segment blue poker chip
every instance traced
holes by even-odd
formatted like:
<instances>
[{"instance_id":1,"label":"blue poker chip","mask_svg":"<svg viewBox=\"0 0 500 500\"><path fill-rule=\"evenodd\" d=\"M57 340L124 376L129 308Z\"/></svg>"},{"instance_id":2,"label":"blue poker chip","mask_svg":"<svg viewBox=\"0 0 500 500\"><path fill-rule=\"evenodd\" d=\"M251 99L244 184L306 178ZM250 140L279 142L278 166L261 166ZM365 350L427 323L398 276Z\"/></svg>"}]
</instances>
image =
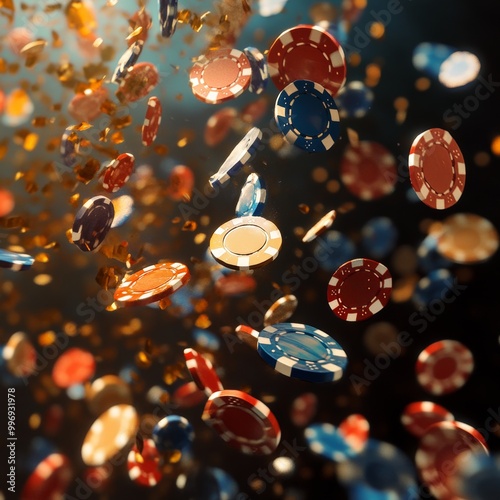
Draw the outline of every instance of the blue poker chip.
<instances>
[{"instance_id":1,"label":"blue poker chip","mask_svg":"<svg viewBox=\"0 0 500 500\"><path fill-rule=\"evenodd\" d=\"M135 65L142 51L144 44L144 40L137 40L126 50L119 60L116 67L111 79L111 82L119 84L123 79L127 73L128 69Z\"/></svg>"},{"instance_id":2,"label":"blue poker chip","mask_svg":"<svg viewBox=\"0 0 500 500\"><path fill-rule=\"evenodd\" d=\"M218 336L211 331L205 330L198 328L194 328L192 332L193 338L197 345L205 349L212 351L217 351L220 347L220 341Z\"/></svg>"},{"instance_id":3,"label":"blue poker chip","mask_svg":"<svg viewBox=\"0 0 500 500\"><path fill-rule=\"evenodd\" d=\"M379 259L386 257L394 248L397 242L398 232L392 220L387 217L375 217L377 218L370 219L363 227L361 231L362 237L362 246L369 256Z\"/></svg>"},{"instance_id":4,"label":"blue poker chip","mask_svg":"<svg viewBox=\"0 0 500 500\"><path fill-rule=\"evenodd\" d=\"M65 130L62 136L60 146L60 151L61 157L65 166L71 168L75 166L77 162L77 150L76 143L70 139L73 132L74 127L69 125Z\"/></svg>"},{"instance_id":5,"label":"blue poker chip","mask_svg":"<svg viewBox=\"0 0 500 500\"><path fill-rule=\"evenodd\" d=\"M103 242L112 224L114 217L114 208L111 200L104 196L97 196L88 200L76 214L72 230L72 240L82 251L91 252L96 251Z\"/></svg>"},{"instance_id":6,"label":"blue poker chip","mask_svg":"<svg viewBox=\"0 0 500 500\"><path fill-rule=\"evenodd\" d=\"M252 127L239 143L235 147L216 173L210 177L209 182L212 187L221 186L225 185L231 177L236 175L249 161L253 156L259 146L260 146L262 138L262 133L260 129L256 127Z\"/></svg>"},{"instance_id":7,"label":"blue poker chip","mask_svg":"<svg viewBox=\"0 0 500 500\"><path fill-rule=\"evenodd\" d=\"M336 100L341 118L360 118L366 115L366 114L371 107L373 102L374 96L373 92L360 81L354 81L349 83L340 90L336 96Z\"/></svg>"},{"instance_id":8,"label":"blue poker chip","mask_svg":"<svg viewBox=\"0 0 500 500\"><path fill-rule=\"evenodd\" d=\"M161 29L161 35L166 38L171 37L174 33L176 28L177 20L178 0L159 0L159 21Z\"/></svg>"},{"instance_id":9,"label":"blue poker chip","mask_svg":"<svg viewBox=\"0 0 500 500\"><path fill-rule=\"evenodd\" d=\"M233 500L237 497L239 490L238 484L232 476L222 469L212 467L209 468L209 472L215 480L217 485L218 493L217 499L224 500Z\"/></svg>"},{"instance_id":10,"label":"blue poker chip","mask_svg":"<svg viewBox=\"0 0 500 500\"><path fill-rule=\"evenodd\" d=\"M407 491L396 494L391 491L382 491L371 488L365 484L355 484L350 487L348 491L349 496L349 500L419 500L420 496L418 491L418 487L414 486L407 489Z\"/></svg>"},{"instance_id":11,"label":"blue poker chip","mask_svg":"<svg viewBox=\"0 0 500 500\"><path fill-rule=\"evenodd\" d=\"M422 241L417 250L418 262L420 267L424 273L429 273L437 269L442 269L451 267L452 263L438 252L437 245L437 239L434 235L430 234Z\"/></svg>"},{"instance_id":12,"label":"blue poker chip","mask_svg":"<svg viewBox=\"0 0 500 500\"><path fill-rule=\"evenodd\" d=\"M357 453L346 441L344 436L332 424L326 423L312 424L306 428L304 433L309 449L313 452L327 459L339 463L354 457Z\"/></svg>"},{"instance_id":13,"label":"blue poker chip","mask_svg":"<svg viewBox=\"0 0 500 500\"><path fill-rule=\"evenodd\" d=\"M10 269L13 271L18 271L30 269L35 261L33 257L27 254L8 251L9 250L0 249L0 267Z\"/></svg>"},{"instance_id":14,"label":"blue poker chip","mask_svg":"<svg viewBox=\"0 0 500 500\"><path fill-rule=\"evenodd\" d=\"M249 87L249 91L256 94L260 94L266 89L269 78L268 66L264 56L256 47L248 47L242 50L250 62L252 73L251 79Z\"/></svg>"},{"instance_id":15,"label":"blue poker chip","mask_svg":"<svg viewBox=\"0 0 500 500\"><path fill-rule=\"evenodd\" d=\"M454 481L456 482L457 492L462 497L472 500L489 500L496 499L500 490L500 455L495 456L474 454L467 454L459 463L458 468L458 472L455 476Z\"/></svg>"},{"instance_id":16,"label":"blue poker chip","mask_svg":"<svg viewBox=\"0 0 500 500\"><path fill-rule=\"evenodd\" d=\"M423 42L418 45L414 48L412 59L413 64L416 69L421 71L434 78L438 78L440 73L443 62L451 56L458 49L444 44Z\"/></svg>"},{"instance_id":17,"label":"blue poker chip","mask_svg":"<svg viewBox=\"0 0 500 500\"><path fill-rule=\"evenodd\" d=\"M319 152L331 149L340 136L339 112L335 101L326 89L317 83L307 80L296 80L285 87L280 93L277 98L274 111L275 120L286 141L308 152Z\"/></svg>"},{"instance_id":18,"label":"blue poker chip","mask_svg":"<svg viewBox=\"0 0 500 500\"><path fill-rule=\"evenodd\" d=\"M354 258L356 254L356 248L353 242L345 235L335 230L331 230L316 238L313 252L314 257L321 268L328 272L334 272L344 263Z\"/></svg>"},{"instance_id":19,"label":"blue poker chip","mask_svg":"<svg viewBox=\"0 0 500 500\"><path fill-rule=\"evenodd\" d=\"M254 173L251 173L248 177L242 189L236 206L235 213L236 217L253 216L258 216L262 215L265 205L266 197L267 195L264 180Z\"/></svg>"},{"instance_id":20,"label":"blue poker chip","mask_svg":"<svg viewBox=\"0 0 500 500\"><path fill-rule=\"evenodd\" d=\"M447 269L438 269L433 271L432 271L425 277L419 280L415 288L412 298L415 305L418 309L425 309L433 302L438 301L442 302L445 297L447 292L453 289L454 285L454 280L452 274Z\"/></svg>"},{"instance_id":21,"label":"blue poker chip","mask_svg":"<svg viewBox=\"0 0 500 500\"><path fill-rule=\"evenodd\" d=\"M178 415L169 415L158 422L153 429L152 437L155 443L156 447L160 452L179 451L183 454L190 451L194 438L194 431L192 426L186 418Z\"/></svg>"},{"instance_id":22,"label":"blue poker chip","mask_svg":"<svg viewBox=\"0 0 500 500\"><path fill-rule=\"evenodd\" d=\"M354 486L358 484L362 484L373 490L396 493L398 498L403 498L403 494L407 494L416 488L417 484L416 477L416 472L410 459L400 450L390 443L369 439L363 451L338 465L337 470L337 476L340 482L347 486Z\"/></svg>"},{"instance_id":23,"label":"blue poker chip","mask_svg":"<svg viewBox=\"0 0 500 500\"><path fill-rule=\"evenodd\" d=\"M308 325L296 323L279 323L268 326L259 332L257 349L260 355L270 366L283 375L311 382L329 382L339 380L342 376L347 363L347 355L340 345L331 337L320 330Z\"/></svg>"}]
</instances>

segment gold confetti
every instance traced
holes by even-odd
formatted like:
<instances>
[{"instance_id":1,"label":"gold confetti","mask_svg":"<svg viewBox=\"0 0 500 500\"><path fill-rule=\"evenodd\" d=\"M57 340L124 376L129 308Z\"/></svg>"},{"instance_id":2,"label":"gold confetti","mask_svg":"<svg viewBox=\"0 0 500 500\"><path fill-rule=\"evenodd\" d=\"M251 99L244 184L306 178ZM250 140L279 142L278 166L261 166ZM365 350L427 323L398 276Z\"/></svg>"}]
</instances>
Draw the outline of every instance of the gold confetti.
<instances>
[{"instance_id":1,"label":"gold confetti","mask_svg":"<svg viewBox=\"0 0 500 500\"><path fill-rule=\"evenodd\" d=\"M304 204L299 204L298 207L299 211L304 214L308 214L310 210L310 207L308 205Z\"/></svg>"}]
</instances>

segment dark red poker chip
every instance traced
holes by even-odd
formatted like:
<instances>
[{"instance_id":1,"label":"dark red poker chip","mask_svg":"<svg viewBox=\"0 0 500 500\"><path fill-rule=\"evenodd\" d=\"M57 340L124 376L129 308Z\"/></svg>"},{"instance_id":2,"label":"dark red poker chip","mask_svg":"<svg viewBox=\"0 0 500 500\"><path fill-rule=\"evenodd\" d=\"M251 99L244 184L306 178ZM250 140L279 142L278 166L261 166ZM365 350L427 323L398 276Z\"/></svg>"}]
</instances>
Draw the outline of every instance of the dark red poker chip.
<instances>
[{"instance_id":1,"label":"dark red poker chip","mask_svg":"<svg viewBox=\"0 0 500 500\"><path fill-rule=\"evenodd\" d=\"M194 381L199 389L204 391L207 396L210 396L212 393L223 390L222 384L211 362L192 348L186 348L184 351L184 356L186 361L186 365Z\"/></svg>"},{"instance_id":2,"label":"dark red poker chip","mask_svg":"<svg viewBox=\"0 0 500 500\"><path fill-rule=\"evenodd\" d=\"M444 421L454 421L454 416L445 408L433 402L426 401L417 402L411 403L404 408L401 417L401 421L406 430L417 437L422 437L431 425Z\"/></svg>"},{"instance_id":3,"label":"dark red poker chip","mask_svg":"<svg viewBox=\"0 0 500 500\"><path fill-rule=\"evenodd\" d=\"M142 137L142 143L145 147L151 145L156 139L162 117L162 106L159 97L153 96L148 99L147 109L141 131Z\"/></svg>"},{"instance_id":4,"label":"dark red poker chip","mask_svg":"<svg viewBox=\"0 0 500 500\"><path fill-rule=\"evenodd\" d=\"M102 179L102 187L108 192L113 193L119 190L129 179L134 167L135 159L133 155L129 153L120 154L116 159L111 161L104 172Z\"/></svg>"},{"instance_id":5,"label":"dark red poker chip","mask_svg":"<svg viewBox=\"0 0 500 500\"><path fill-rule=\"evenodd\" d=\"M135 443L128 454L127 463L128 475L132 481L143 486L152 487L156 485L161 479L163 475L160 466L160 455L152 439L144 439L142 451L140 453Z\"/></svg>"},{"instance_id":6,"label":"dark red poker chip","mask_svg":"<svg viewBox=\"0 0 500 500\"><path fill-rule=\"evenodd\" d=\"M290 413L290 418L293 424L298 427L304 427L309 424L316 414L318 405L318 397L314 393L308 392L300 395L293 401Z\"/></svg>"},{"instance_id":7,"label":"dark red poker chip","mask_svg":"<svg viewBox=\"0 0 500 500\"><path fill-rule=\"evenodd\" d=\"M366 418L360 414L352 414L341 422L338 427L338 431L354 451L361 452L364 448L369 438L370 426Z\"/></svg>"},{"instance_id":8,"label":"dark red poker chip","mask_svg":"<svg viewBox=\"0 0 500 500\"><path fill-rule=\"evenodd\" d=\"M340 266L332 276L329 282L327 292L327 300L332 311L340 318L346 321L360 321L371 317L385 307L389 300L392 288L392 278L388 269L381 263L368 259L361 258L349 261Z\"/></svg>"},{"instance_id":9,"label":"dark red poker chip","mask_svg":"<svg viewBox=\"0 0 500 500\"><path fill-rule=\"evenodd\" d=\"M231 446L248 455L267 455L273 453L280 442L281 432L279 424L275 416L267 406L257 399L239 390L225 390L211 394L207 402L201 418Z\"/></svg>"}]
</instances>

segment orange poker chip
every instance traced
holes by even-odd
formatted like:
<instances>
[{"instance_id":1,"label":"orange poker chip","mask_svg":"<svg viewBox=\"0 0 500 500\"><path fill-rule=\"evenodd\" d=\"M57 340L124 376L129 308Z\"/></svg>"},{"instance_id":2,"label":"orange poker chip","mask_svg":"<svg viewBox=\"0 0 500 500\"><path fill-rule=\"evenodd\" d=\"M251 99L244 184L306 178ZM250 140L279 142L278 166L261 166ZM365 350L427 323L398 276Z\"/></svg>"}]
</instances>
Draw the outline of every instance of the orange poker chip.
<instances>
[{"instance_id":1,"label":"orange poker chip","mask_svg":"<svg viewBox=\"0 0 500 500\"><path fill-rule=\"evenodd\" d=\"M214 113L207 121L204 131L204 139L206 144L211 147L215 146L222 142L227 136L232 128L238 113L235 107L225 107Z\"/></svg>"},{"instance_id":2,"label":"orange poker chip","mask_svg":"<svg viewBox=\"0 0 500 500\"><path fill-rule=\"evenodd\" d=\"M157 302L170 295L183 286L189 281L190 277L189 269L184 264L178 263L162 263L149 266L135 273L119 285L114 294L114 299L119 302L127 306L145 305Z\"/></svg>"},{"instance_id":3,"label":"orange poker chip","mask_svg":"<svg viewBox=\"0 0 500 500\"><path fill-rule=\"evenodd\" d=\"M90 379L94 374L96 365L94 357L90 352L77 348L71 348L64 352L57 360L54 365L52 372L52 377L55 384L61 388L67 388L73 385L82 383Z\"/></svg>"}]
</instances>

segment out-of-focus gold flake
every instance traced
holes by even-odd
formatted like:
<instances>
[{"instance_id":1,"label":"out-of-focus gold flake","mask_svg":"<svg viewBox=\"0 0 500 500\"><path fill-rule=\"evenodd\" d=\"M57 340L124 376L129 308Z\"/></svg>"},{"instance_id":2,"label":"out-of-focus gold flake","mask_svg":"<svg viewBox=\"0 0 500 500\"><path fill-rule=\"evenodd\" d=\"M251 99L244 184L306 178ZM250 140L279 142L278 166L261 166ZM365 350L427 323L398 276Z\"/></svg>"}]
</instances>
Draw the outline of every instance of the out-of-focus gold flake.
<instances>
[{"instance_id":1,"label":"out-of-focus gold flake","mask_svg":"<svg viewBox=\"0 0 500 500\"><path fill-rule=\"evenodd\" d=\"M87 184L94 178L95 174L99 171L100 167L100 162L94 158L90 158L85 164L84 166L79 165L75 166L74 170L76 175L77 180L82 183Z\"/></svg>"},{"instance_id":2,"label":"out-of-focus gold flake","mask_svg":"<svg viewBox=\"0 0 500 500\"><path fill-rule=\"evenodd\" d=\"M40 414L36 413L33 414L29 416L29 425L32 430L34 430L38 429L41 423L41 419Z\"/></svg>"},{"instance_id":3,"label":"out-of-focus gold flake","mask_svg":"<svg viewBox=\"0 0 500 500\"><path fill-rule=\"evenodd\" d=\"M140 368L148 368L152 365L152 361L150 357L144 352L140 352L136 354L135 359L136 365Z\"/></svg>"},{"instance_id":4,"label":"out-of-focus gold flake","mask_svg":"<svg viewBox=\"0 0 500 500\"><path fill-rule=\"evenodd\" d=\"M80 35L85 36L90 35L97 26L97 22L91 9L80 0L70 0L65 10L66 17L69 28L77 30Z\"/></svg>"},{"instance_id":5,"label":"out-of-focus gold flake","mask_svg":"<svg viewBox=\"0 0 500 500\"><path fill-rule=\"evenodd\" d=\"M484 167L488 166L491 161L491 157L488 153L483 151L479 151L474 155L473 160L475 164L479 167Z\"/></svg>"},{"instance_id":6,"label":"out-of-focus gold flake","mask_svg":"<svg viewBox=\"0 0 500 500\"><path fill-rule=\"evenodd\" d=\"M160 156L165 156L169 153L169 149L167 145L162 145L158 144L160 145L156 145L153 147L155 154L156 154Z\"/></svg>"},{"instance_id":7,"label":"out-of-focus gold flake","mask_svg":"<svg viewBox=\"0 0 500 500\"><path fill-rule=\"evenodd\" d=\"M83 67L83 73L86 80L94 80L99 81L104 79L109 73L108 67L103 64L95 64L89 63Z\"/></svg>"},{"instance_id":8,"label":"out-of-focus gold flake","mask_svg":"<svg viewBox=\"0 0 500 500\"><path fill-rule=\"evenodd\" d=\"M139 26L132 31L126 38L127 41L134 38L138 37L142 32L143 31L143 27L139 25Z\"/></svg>"},{"instance_id":9,"label":"out-of-focus gold flake","mask_svg":"<svg viewBox=\"0 0 500 500\"><path fill-rule=\"evenodd\" d=\"M121 131L115 131L111 136L111 142L113 142L115 144L120 144L124 142L125 140L123 135Z\"/></svg>"},{"instance_id":10,"label":"out-of-focus gold flake","mask_svg":"<svg viewBox=\"0 0 500 500\"><path fill-rule=\"evenodd\" d=\"M377 22L373 22L370 27L369 31L371 36L376 39L380 39L384 36L385 32L385 28L383 23Z\"/></svg>"},{"instance_id":11,"label":"out-of-focus gold flake","mask_svg":"<svg viewBox=\"0 0 500 500\"><path fill-rule=\"evenodd\" d=\"M55 48L59 48L63 47L63 42L59 35L56 31L52 30L51 32L52 40L52 47Z\"/></svg>"},{"instance_id":12,"label":"out-of-focus gold flake","mask_svg":"<svg viewBox=\"0 0 500 500\"><path fill-rule=\"evenodd\" d=\"M100 55L101 59L103 62L107 62L111 61L115 58L116 50L113 46L108 45L106 46L102 46L100 49Z\"/></svg>"},{"instance_id":13,"label":"out-of-focus gold flake","mask_svg":"<svg viewBox=\"0 0 500 500\"><path fill-rule=\"evenodd\" d=\"M347 202L343 204L337 209L337 211L338 213L343 214L347 213L351 211L356 207L355 203L351 202Z\"/></svg>"},{"instance_id":14,"label":"out-of-focus gold flake","mask_svg":"<svg viewBox=\"0 0 500 500\"><path fill-rule=\"evenodd\" d=\"M9 142L7 138L6 138L0 141L0 160L1 160L7 155Z\"/></svg>"},{"instance_id":15,"label":"out-of-focus gold flake","mask_svg":"<svg viewBox=\"0 0 500 500\"><path fill-rule=\"evenodd\" d=\"M196 231L197 227L197 223L194 221L186 221L182 228L182 231Z\"/></svg>"},{"instance_id":16,"label":"out-of-focus gold flake","mask_svg":"<svg viewBox=\"0 0 500 500\"><path fill-rule=\"evenodd\" d=\"M328 2L318 2L313 5L309 10L309 15L315 24L321 21L335 21L337 17L337 10L335 6Z\"/></svg>"},{"instance_id":17,"label":"out-of-focus gold flake","mask_svg":"<svg viewBox=\"0 0 500 500\"><path fill-rule=\"evenodd\" d=\"M23 47L20 51L20 55L26 58L25 65L27 67L31 67L37 62L39 57L42 53L47 43L45 40L34 40L36 41L30 42Z\"/></svg>"},{"instance_id":18,"label":"out-of-focus gold flake","mask_svg":"<svg viewBox=\"0 0 500 500\"><path fill-rule=\"evenodd\" d=\"M31 122L32 126L37 127L44 127L51 124L55 123L55 119L54 117L50 117L38 116L39 117L34 117Z\"/></svg>"},{"instance_id":19,"label":"out-of-focus gold flake","mask_svg":"<svg viewBox=\"0 0 500 500\"><path fill-rule=\"evenodd\" d=\"M196 320L195 322L195 326L202 329L206 329L210 327L212 323L211 322L208 316L204 314L201 314Z\"/></svg>"},{"instance_id":20,"label":"out-of-focus gold flake","mask_svg":"<svg viewBox=\"0 0 500 500\"><path fill-rule=\"evenodd\" d=\"M175 464L179 462L182 458L182 452L179 450L173 450L165 452L161 455L166 464Z\"/></svg>"},{"instance_id":21,"label":"out-of-focus gold flake","mask_svg":"<svg viewBox=\"0 0 500 500\"><path fill-rule=\"evenodd\" d=\"M38 274L33 280L33 281L36 285L43 286L50 284L52 281L52 276L47 274Z\"/></svg>"},{"instance_id":22,"label":"out-of-focus gold flake","mask_svg":"<svg viewBox=\"0 0 500 500\"><path fill-rule=\"evenodd\" d=\"M102 142L107 142L107 137L111 129L108 127L107 127L99 132L99 141Z\"/></svg>"},{"instance_id":23,"label":"out-of-focus gold flake","mask_svg":"<svg viewBox=\"0 0 500 500\"><path fill-rule=\"evenodd\" d=\"M132 117L131 115L127 115L123 117L114 117L111 122L111 126L118 130L125 128L131 125L132 123Z\"/></svg>"},{"instance_id":24,"label":"out-of-focus gold flake","mask_svg":"<svg viewBox=\"0 0 500 500\"><path fill-rule=\"evenodd\" d=\"M167 297L165 297L165 298L159 301L158 304L160 310L164 310L168 308L172 304L171 300Z\"/></svg>"},{"instance_id":25,"label":"out-of-focus gold flake","mask_svg":"<svg viewBox=\"0 0 500 500\"><path fill-rule=\"evenodd\" d=\"M163 380L167 385L171 385L180 378L183 378L183 370L184 364L178 364L176 365L171 365L164 368L163 376Z\"/></svg>"},{"instance_id":26,"label":"out-of-focus gold flake","mask_svg":"<svg viewBox=\"0 0 500 500\"><path fill-rule=\"evenodd\" d=\"M196 234L194 239L194 243L198 245L202 244L206 239L207 235L204 233L199 233L197 234Z\"/></svg>"},{"instance_id":27,"label":"out-of-focus gold flake","mask_svg":"<svg viewBox=\"0 0 500 500\"><path fill-rule=\"evenodd\" d=\"M326 188L328 192L333 193L337 193L340 189L340 184L337 180L333 179L330 179L326 184Z\"/></svg>"},{"instance_id":28,"label":"out-of-focus gold flake","mask_svg":"<svg viewBox=\"0 0 500 500\"><path fill-rule=\"evenodd\" d=\"M0 0L0 14L7 18L10 24L14 21L15 8L13 0Z\"/></svg>"},{"instance_id":29,"label":"out-of-focus gold flake","mask_svg":"<svg viewBox=\"0 0 500 500\"><path fill-rule=\"evenodd\" d=\"M304 214L308 214L310 211L310 207L306 204L299 204L298 207L299 211Z\"/></svg>"},{"instance_id":30,"label":"out-of-focus gold flake","mask_svg":"<svg viewBox=\"0 0 500 500\"><path fill-rule=\"evenodd\" d=\"M79 201L80 197L80 195L79 193L75 193L70 197L69 202L72 206L76 206Z\"/></svg>"},{"instance_id":31,"label":"out-of-focus gold flake","mask_svg":"<svg viewBox=\"0 0 500 500\"><path fill-rule=\"evenodd\" d=\"M37 254L35 257L35 261L38 262L46 263L49 262L49 256L45 253L42 252L42 253Z\"/></svg>"},{"instance_id":32,"label":"out-of-focus gold flake","mask_svg":"<svg viewBox=\"0 0 500 500\"><path fill-rule=\"evenodd\" d=\"M116 288L121 279L122 274L117 267L109 267L105 266L100 268L96 276L95 280L104 290L108 290L111 288Z\"/></svg>"},{"instance_id":33,"label":"out-of-focus gold flake","mask_svg":"<svg viewBox=\"0 0 500 500\"><path fill-rule=\"evenodd\" d=\"M68 62L64 63L62 63L57 69L57 76L60 82L67 83L65 82L70 82L74 77L74 68L72 64Z\"/></svg>"},{"instance_id":34,"label":"out-of-focus gold flake","mask_svg":"<svg viewBox=\"0 0 500 500\"><path fill-rule=\"evenodd\" d=\"M426 77L421 77L416 80L415 84L415 88L419 91L425 91L429 89L431 85L431 80Z\"/></svg>"},{"instance_id":35,"label":"out-of-focus gold flake","mask_svg":"<svg viewBox=\"0 0 500 500\"><path fill-rule=\"evenodd\" d=\"M349 142L351 146L356 147L359 145L359 136L357 132L353 129L349 128L347 128L347 134Z\"/></svg>"},{"instance_id":36,"label":"out-of-focus gold flake","mask_svg":"<svg viewBox=\"0 0 500 500\"><path fill-rule=\"evenodd\" d=\"M500 136L496 135L498 136L494 137L491 143L491 152L496 156L500 156Z\"/></svg>"},{"instance_id":37,"label":"out-of-focus gold flake","mask_svg":"<svg viewBox=\"0 0 500 500\"><path fill-rule=\"evenodd\" d=\"M184 24L188 24L190 22L191 16L192 15L190 10L186 9L184 9L177 13L177 21Z\"/></svg>"},{"instance_id":38,"label":"out-of-focus gold flake","mask_svg":"<svg viewBox=\"0 0 500 500\"><path fill-rule=\"evenodd\" d=\"M38 338L38 342L40 346L46 346L51 345L56 341L57 337L56 333L52 330L49 330L39 334Z\"/></svg>"},{"instance_id":39,"label":"out-of-focus gold flake","mask_svg":"<svg viewBox=\"0 0 500 500\"><path fill-rule=\"evenodd\" d=\"M366 67L366 75L365 82L367 86L371 87L375 87L379 82L381 75L381 69L379 65L374 63L370 64Z\"/></svg>"}]
</instances>

